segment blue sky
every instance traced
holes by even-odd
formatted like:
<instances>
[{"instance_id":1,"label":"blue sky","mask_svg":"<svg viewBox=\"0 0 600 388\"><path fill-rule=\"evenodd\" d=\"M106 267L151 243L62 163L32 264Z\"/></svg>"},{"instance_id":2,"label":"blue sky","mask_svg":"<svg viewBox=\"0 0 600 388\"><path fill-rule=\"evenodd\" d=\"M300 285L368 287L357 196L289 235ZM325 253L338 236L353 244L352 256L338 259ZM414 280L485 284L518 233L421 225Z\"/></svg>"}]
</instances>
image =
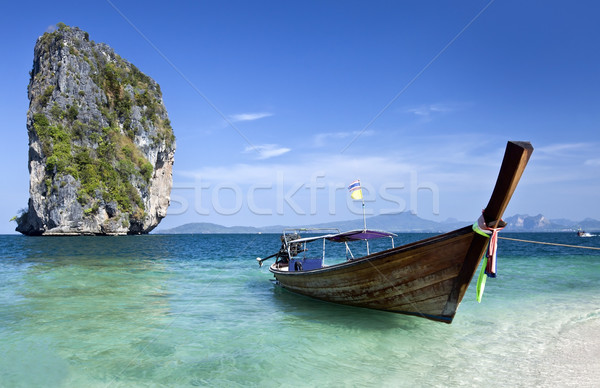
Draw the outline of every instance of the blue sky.
<instances>
[{"instance_id":1,"label":"blue sky","mask_svg":"<svg viewBox=\"0 0 600 388\"><path fill-rule=\"evenodd\" d=\"M88 31L92 40L109 44L115 51L158 82L177 138L171 208L158 229L194 222L213 222L225 225L293 225L360 218L360 203L351 201L345 187L359 177L364 185L368 214L413 210L419 217L441 221L450 218L474 221L489 198L507 140L530 140L536 149L506 214L543 214L551 218L600 218L600 24L596 22L600 7L596 2L444 1L300 2L112 1L10 2L2 12L0 110L3 135L1 162L5 167L0 208L0 233L13 233L15 224L7 221L27 204L28 190L26 113L29 106L26 91L36 38L59 22Z\"/></svg>"}]
</instances>

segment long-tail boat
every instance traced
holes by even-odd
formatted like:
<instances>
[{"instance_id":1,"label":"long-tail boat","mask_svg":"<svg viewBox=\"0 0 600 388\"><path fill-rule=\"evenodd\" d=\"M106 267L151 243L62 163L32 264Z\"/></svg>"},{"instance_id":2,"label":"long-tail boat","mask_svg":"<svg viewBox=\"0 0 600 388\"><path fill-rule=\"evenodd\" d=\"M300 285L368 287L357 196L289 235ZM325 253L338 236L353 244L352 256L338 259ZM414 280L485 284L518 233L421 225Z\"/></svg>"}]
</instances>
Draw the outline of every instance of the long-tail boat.
<instances>
[{"instance_id":1,"label":"long-tail boat","mask_svg":"<svg viewBox=\"0 0 600 388\"><path fill-rule=\"evenodd\" d=\"M269 268L280 286L290 291L318 299L341 304L411 315L442 322L451 323L470 283L490 243L490 237L476 224L423 240L377 252L359 258L349 257L347 261L327 266L323 265L324 253L319 257L308 257L304 256L306 244L318 241L336 241L346 244L350 241L389 237L393 240L393 234L365 229L343 233L329 233L301 238L298 233L284 233L281 237L282 246L277 253L263 259L257 258L260 264L268 258L276 257L276 261ZM501 218L513 194L531 155L533 148L529 142L508 142L498 177L489 202L483 211L479 224L490 230L499 229L505 225Z\"/></svg>"}]
</instances>

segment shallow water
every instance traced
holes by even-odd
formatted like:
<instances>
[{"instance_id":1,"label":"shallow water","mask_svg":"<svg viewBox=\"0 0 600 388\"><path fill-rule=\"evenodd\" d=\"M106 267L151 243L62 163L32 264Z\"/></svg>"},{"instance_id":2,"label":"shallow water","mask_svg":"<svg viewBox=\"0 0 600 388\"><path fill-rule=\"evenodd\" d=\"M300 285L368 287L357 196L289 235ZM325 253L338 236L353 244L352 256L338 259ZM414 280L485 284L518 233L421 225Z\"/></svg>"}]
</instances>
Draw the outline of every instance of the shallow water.
<instances>
[{"instance_id":1,"label":"shallow water","mask_svg":"<svg viewBox=\"0 0 600 388\"><path fill-rule=\"evenodd\" d=\"M598 336L600 316L600 251L499 241L498 279L488 279L482 304L475 302L475 288L472 283L452 325L394 314L335 305L295 295L275 286L266 265L259 269L254 258L267 256L279 248L278 235L150 235L146 236L32 238L0 235L0 387L33 387L262 386L435 386L561 386L560 381L578 382L571 369L557 370L547 355L559 344L566 349L571 345L560 340L581 327ZM582 239L570 234L508 234L504 236L561 243L600 246L600 237ZM414 241L428 235L401 234L395 244ZM581 375L578 386L592 384Z\"/></svg>"}]
</instances>

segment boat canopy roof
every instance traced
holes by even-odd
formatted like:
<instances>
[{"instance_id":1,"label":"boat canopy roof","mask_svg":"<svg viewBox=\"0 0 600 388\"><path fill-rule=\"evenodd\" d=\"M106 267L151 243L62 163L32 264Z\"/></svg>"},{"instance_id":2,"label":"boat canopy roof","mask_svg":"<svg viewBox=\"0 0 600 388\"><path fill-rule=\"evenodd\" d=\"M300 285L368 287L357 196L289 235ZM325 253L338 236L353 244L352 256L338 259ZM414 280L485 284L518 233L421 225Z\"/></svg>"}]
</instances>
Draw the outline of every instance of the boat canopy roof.
<instances>
[{"instance_id":1,"label":"boat canopy roof","mask_svg":"<svg viewBox=\"0 0 600 388\"><path fill-rule=\"evenodd\" d=\"M358 229L360 230L354 230L341 233L332 233L295 239L288 241L291 243L306 243L318 240L326 239L335 242L345 242L377 239L387 237L392 238L398 235L383 231ZM300 231L313 231L308 229L303 230L297 230Z\"/></svg>"},{"instance_id":2,"label":"boat canopy roof","mask_svg":"<svg viewBox=\"0 0 600 388\"><path fill-rule=\"evenodd\" d=\"M398 236L396 234L383 231L371 230L364 230L355 230L337 234L326 237L328 240L338 242L344 242L362 240L368 240L381 238L388 237L393 238L391 237Z\"/></svg>"}]
</instances>

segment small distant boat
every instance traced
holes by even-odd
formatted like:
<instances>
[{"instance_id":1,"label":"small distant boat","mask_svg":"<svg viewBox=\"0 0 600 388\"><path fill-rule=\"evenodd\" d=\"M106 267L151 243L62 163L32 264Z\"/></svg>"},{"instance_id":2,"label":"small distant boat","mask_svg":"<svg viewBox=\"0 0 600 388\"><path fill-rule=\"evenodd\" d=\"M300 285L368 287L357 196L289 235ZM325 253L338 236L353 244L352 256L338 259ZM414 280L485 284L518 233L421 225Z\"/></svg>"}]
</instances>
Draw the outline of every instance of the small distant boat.
<instances>
[{"instance_id":1,"label":"small distant boat","mask_svg":"<svg viewBox=\"0 0 600 388\"><path fill-rule=\"evenodd\" d=\"M280 286L293 292L329 302L416 316L447 323L451 323L488 245L489 238L471 225L454 231L398 247L393 247L393 233L369 230L365 229L342 233L336 232L304 237L299 236L303 232L316 232L312 230L285 231L281 237L281 249L276 253L263 259L257 258L259 264L273 256L277 260L269 268ZM492 196L482 215L486 225L491 228L499 228L506 225L501 219L531 155L533 148L529 142L508 142L504 157ZM370 254L367 244L367 256L355 258L348 250L348 242L357 240L370 241L376 238L391 238L392 248ZM338 264L324 265L326 240L346 244L347 260ZM308 243L323 245L323 251L318 255L308 255Z\"/></svg>"},{"instance_id":2,"label":"small distant boat","mask_svg":"<svg viewBox=\"0 0 600 388\"><path fill-rule=\"evenodd\" d=\"M586 232L581 229L580 228L577 232L577 235L580 237L592 237L593 235L587 232Z\"/></svg>"}]
</instances>

